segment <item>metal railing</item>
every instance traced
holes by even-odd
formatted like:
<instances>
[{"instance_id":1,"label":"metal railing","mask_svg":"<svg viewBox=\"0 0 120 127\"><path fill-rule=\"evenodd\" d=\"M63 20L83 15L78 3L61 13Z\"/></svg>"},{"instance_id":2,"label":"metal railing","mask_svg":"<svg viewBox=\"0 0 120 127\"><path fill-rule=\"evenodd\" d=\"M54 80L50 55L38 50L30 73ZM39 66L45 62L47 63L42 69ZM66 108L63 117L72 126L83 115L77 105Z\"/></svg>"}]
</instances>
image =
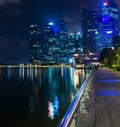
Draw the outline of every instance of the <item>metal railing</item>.
<instances>
[{"instance_id":1,"label":"metal railing","mask_svg":"<svg viewBox=\"0 0 120 127\"><path fill-rule=\"evenodd\" d=\"M86 107L85 105L85 101L90 98L89 93L91 90L92 83L93 77L94 69L93 69L86 80L84 82L79 90L76 95L72 103L68 109L65 115L58 125L58 127L75 127L77 126L80 119L81 114L83 113L87 113Z\"/></svg>"}]
</instances>

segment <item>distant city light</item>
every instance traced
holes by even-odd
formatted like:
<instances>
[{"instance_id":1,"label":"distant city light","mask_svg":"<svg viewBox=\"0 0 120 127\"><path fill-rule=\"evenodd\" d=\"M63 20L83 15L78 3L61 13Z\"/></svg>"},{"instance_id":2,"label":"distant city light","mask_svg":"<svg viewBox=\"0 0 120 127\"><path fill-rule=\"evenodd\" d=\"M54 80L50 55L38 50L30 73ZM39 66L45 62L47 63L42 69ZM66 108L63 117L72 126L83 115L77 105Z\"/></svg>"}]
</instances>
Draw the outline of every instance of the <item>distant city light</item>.
<instances>
[{"instance_id":1,"label":"distant city light","mask_svg":"<svg viewBox=\"0 0 120 127\"><path fill-rule=\"evenodd\" d=\"M34 27L34 25L30 25L30 27Z\"/></svg>"},{"instance_id":2,"label":"distant city light","mask_svg":"<svg viewBox=\"0 0 120 127\"><path fill-rule=\"evenodd\" d=\"M30 27L36 27L38 25L36 24L32 24L34 25L30 25Z\"/></svg>"},{"instance_id":3,"label":"distant city light","mask_svg":"<svg viewBox=\"0 0 120 127\"><path fill-rule=\"evenodd\" d=\"M78 32L78 35L80 35L80 32Z\"/></svg>"},{"instance_id":4,"label":"distant city light","mask_svg":"<svg viewBox=\"0 0 120 127\"><path fill-rule=\"evenodd\" d=\"M106 3L103 3L103 6L108 6L108 2L104 2Z\"/></svg>"},{"instance_id":5,"label":"distant city light","mask_svg":"<svg viewBox=\"0 0 120 127\"><path fill-rule=\"evenodd\" d=\"M111 48L114 50L114 47Z\"/></svg>"},{"instance_id":6,"label":"distant city light","mask_svg":"<svg viewBox=\"0 0 120 127\"><path fill-rule=\"evenodd\" d=\"M110 34L114 31L108 31L105 33Z\"/></svg>"},{"instance_id":7,"label":"distant city light","mask_svg":"<svg viewBox=\"0 0 120 127\"><path fill-rule=\"evenodd\" d=\"M50 119L54 119L54 106L52 102L48 101L48 116Z\"/></svg>"},{"instance_id":8,"label":"distant city light","mask_svg":"<svg viewBox=\"0 0 120 127\"><path fill-rule=\"evenodd\" d=\"M98 34L98 31L96 31L95 34Z\"/></svg>"},{"instance_id":9,"label":"distant city light","mask_svg":"<svg viewBox=\"0 0 120 127\"><path fill-rule=\"evenodd\" d=\"M93 55L92 51L91 53L90 51L89 55Z\"/></svg>"},{"instance_id":10,"label":"distant city light","mask_svg":"<svg viewBox=\"0 0 120 127\"><path fill-rule=\"evenodd\" d=\"M69 58L69 63L75 63L75 59L73 58Z\"/></svg>"},{"instance_id":11,"label":"distant city light","mask_svg":"<svg viewBox=\"0 0 120 127\"><path fill-rule=\"evenodd\" d=\"M79 57L79 54L75 54L72 56L76 57Z\"/></svg>"},{"instance_id":12,"label":"distant city light","mask_svg":"<svg viewBox=\"0 0 120 127\"><path fill-rule=\"evenodd\" d=\"M52 22L47 23L52 26L53 25L55 24Z\"/></svg>"},{"instance_id":13,"label":"distant city light","mask_svg":"<svg viewBox=\"0 0 120 127\"><path fill-rule=\"evenodd\" d=\"M93 58L93 60L98 60L98 58Z\"/></svg>"}]
</instances>

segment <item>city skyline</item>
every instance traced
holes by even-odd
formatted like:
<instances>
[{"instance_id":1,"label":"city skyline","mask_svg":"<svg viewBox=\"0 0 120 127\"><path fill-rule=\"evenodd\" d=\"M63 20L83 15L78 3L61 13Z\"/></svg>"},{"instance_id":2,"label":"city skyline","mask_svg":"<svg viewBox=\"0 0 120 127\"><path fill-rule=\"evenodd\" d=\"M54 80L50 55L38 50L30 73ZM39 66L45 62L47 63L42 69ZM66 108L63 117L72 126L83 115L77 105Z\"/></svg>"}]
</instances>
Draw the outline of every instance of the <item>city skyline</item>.
<instances>
[{"instance_id":1,"label":"city skyline","mask_svg":"<svg viewBox=\"0 0 120 127\"><path fill-rule=\"evenodd\" d=\"M1 1L0 2L0 14L2 18L1 17L0 30L0 62L20 63L24 62L27 63L29 59L29 47L28 30L28 26L35 23L43 24L48 22L50 21L54 21L58 20L63 19L66 21L68 21L71 26L71 30L76 29L80 30L81 29L80 25L81 19L81 10L82 8L86 8L90 9L92 8L96 9L96 8L101 6L103 2L106 2L103 0L98 0L100 1L94 0L90 1L86 0L79 0L81 1L75 0L76 1L71 0L70 3L68 0L64 1L58 1L52 0L51 2L47 0L38 1L40 0L33 1L13 0L3 0ZM116 2L120 3L120 1L119 0Z\"/></svg>"}]
</instances>

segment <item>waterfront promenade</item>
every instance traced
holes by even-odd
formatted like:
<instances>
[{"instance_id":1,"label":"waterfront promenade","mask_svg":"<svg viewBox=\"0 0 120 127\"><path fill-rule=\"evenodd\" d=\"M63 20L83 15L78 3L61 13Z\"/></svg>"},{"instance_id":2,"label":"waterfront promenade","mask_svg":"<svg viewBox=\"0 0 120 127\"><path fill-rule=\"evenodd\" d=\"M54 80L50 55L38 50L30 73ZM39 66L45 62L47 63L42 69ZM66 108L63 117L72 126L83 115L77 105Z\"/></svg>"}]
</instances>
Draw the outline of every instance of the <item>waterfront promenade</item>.
<instances>
[{"instance_id":1,"label":"waterfront promenade","mask_svg":"<svg viewBox=\"0 0 120 127\"><path fill-rule=\"evenodd\" d=\"M81 118L77 127L120 127L120 72L115 72L105 68L99 67L96 72L95 75L94 84L92 90L90 94L90 99L86 101L86 106L88 113L86 114L82 114Z\"/></svg>"},{"instance_id":2,"label":"waterfront promenade","mask_svg":"<svg viewBox=\"0 0 120 127\"><path fill-rule=\"evenodd\" d=\"M103 68L99 68L96 73L95 82L95 125L93 126L98 127L120 127L120 72L115 72L111 71L108 69Z\"/></svg>"}]
</instances>

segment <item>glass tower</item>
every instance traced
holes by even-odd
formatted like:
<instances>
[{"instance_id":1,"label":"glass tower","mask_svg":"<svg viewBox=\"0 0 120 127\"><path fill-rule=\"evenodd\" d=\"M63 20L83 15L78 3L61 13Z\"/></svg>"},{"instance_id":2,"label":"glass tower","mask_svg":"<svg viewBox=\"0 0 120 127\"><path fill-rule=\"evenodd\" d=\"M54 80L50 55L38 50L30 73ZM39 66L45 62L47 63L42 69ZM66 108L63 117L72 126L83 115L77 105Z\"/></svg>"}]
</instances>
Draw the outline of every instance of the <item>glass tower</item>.
<instances>
[{"instance_id":1,"label":"glass tower","mask_svg":"<svg viewBox=\"0 0 120 127\"><path fill-rule=\"evenodd\" d=\"M97 51L96 50L95 47L95 33L97 25L97 15L96 11L93 11L83 10L82 15L82 37L83 41L82 39L83 49L84 53L93 52Z\"/></svg>"},{"instance_id":2,"label":"glass tower","mask_svg":"<svg viewBox=\"0 0 120 127\"><path fill-rule=\"evenodd\" d=\"M96 33L97 42L96 45L97 51L98 53L102 51L103 48L110 48L114 47L113 42L114 35L115 36L119 35L118 34L118 8L116 3L110 2L106 2L104 3L103 3L101 15L101 18L98 24L98 31Z\"/></svg>"},{"instance_id":3,"label":"glass tower","mask_svg":"<svg viewBox=\"0 0 120 127\"><path fill-rule=\"evenodd\" d=\"M29 53L30 63L40 63L41 62L40 59L42 56L42 51L41 46L42 42L41 37L41 32L40 27L36 24L32 25L29 27L29 43L30 41L29 48Z\"/></svg>"}]
</instances>

